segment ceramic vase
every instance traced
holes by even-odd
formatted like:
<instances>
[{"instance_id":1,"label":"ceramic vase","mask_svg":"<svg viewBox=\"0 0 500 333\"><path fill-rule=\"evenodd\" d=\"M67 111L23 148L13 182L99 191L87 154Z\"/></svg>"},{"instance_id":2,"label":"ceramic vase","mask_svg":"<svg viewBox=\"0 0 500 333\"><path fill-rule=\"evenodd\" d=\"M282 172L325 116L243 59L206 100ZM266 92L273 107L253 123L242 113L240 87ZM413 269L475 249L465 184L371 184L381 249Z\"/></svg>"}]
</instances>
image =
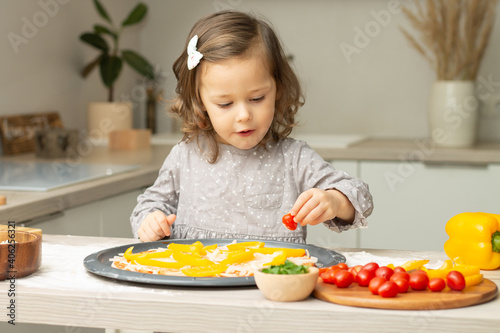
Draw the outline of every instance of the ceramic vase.
<instances>
[{"instance_id":1,"label":"ceramic vase","mask_svg":"<svg viewBox=\"0 0 500 333\"><path fill-rule=\"evenodd\" d=\"M476 139L478 118L479 102L475 94L475 85L473 81L435 81L431 89L429 109L429 121L431 138L438 147L462 148L473 146Z\"/></svg>"},{"instance_id":2,"label":"ceramic vase","mask_svg":"<svg viewBox=\"0 0 500 333\"><path fill-rule=\"evenodd\" d=\"M88 105L88 113L87 124L88 136L97 139L108 140L110 132L117 130L131 129L133 121L132 106L131 102L93 102Z\"/></svg>"}]
</instances>

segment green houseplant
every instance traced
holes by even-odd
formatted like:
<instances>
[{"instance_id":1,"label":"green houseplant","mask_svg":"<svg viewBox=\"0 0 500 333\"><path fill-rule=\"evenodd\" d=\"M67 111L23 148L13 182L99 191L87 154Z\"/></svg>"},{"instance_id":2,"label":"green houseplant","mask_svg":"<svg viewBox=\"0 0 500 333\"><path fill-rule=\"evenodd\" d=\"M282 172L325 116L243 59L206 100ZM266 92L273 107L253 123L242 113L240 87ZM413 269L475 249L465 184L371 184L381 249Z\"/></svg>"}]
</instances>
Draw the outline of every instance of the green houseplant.
<instances>
[{"instance_id":1,"label":"green houseplant","mask_svg":"<svg viewBox=\"0 0 500 333\"><path fill-rule=\"evenodd\" d=\"M142 21L146 15L148 9L146 5L142 3L137 4L119 25L114 24L108 12L99 0L93 0L94 5L100 17L104 20L106 24L94 24L92 32L85 32L80 35L81 41L97 49L99 53L96 58L86 65L80 73L85 79L95 68L99 67L100 76L108 91L108 102L92 102L88 104L87 122L88 135L95 139L107 139L112 131L119 130L127 130L133 127L132 103L125 101L114 102L114 86L122 71L123 63L127 64L142 76L146 82L156 79L153 66L142 56L133 50L121 48L120 38L125 29Z\"/></svg>"},{"instance_id":2,"label":"green houseplant","mask_svg":"<svg viewBox=\"0 0 500 333\"><path fill-rule=\"evenodd\" d=\"M141 22L147 13L147 7L144 3L139 3L120 24L120 26L115 25L107 11L98 0L93 0L96 9L99 14L106 22L107 26L99 24L94 25L92 32L85 32L80 35L80 40L89 45L99 50L100 54L83 68L81 74L85 78L99 65L101 79L108 90L108 102L114 101L114 85L122 70L124 62L147 79L153 79L154 75L154 71L152 66L146 59L136 52L128 49L120 49L120 38L124 29L130 26Z\"/></svg>"}]
</instances>

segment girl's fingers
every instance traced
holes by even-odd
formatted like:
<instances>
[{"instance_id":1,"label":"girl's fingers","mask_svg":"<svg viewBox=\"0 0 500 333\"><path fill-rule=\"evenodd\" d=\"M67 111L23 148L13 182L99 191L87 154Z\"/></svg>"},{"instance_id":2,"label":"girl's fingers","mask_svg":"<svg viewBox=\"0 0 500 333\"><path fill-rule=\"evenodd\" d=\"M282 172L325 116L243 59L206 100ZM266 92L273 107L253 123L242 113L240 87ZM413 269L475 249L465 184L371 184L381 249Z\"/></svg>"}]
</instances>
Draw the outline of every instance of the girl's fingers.
<instances>
[{"instance_id":1,"label":"girl's fingers","mask_svg":"<svg viewBox=\"0 0 500 333\"><path fill-rule=\"evenodd\" d=\"M305 217L306 213L306 209L304 209L304 205L306 205L313 196L313 193L310 191L306 191L302 193L301 193L295 202L290 212L294 217L295 222L300 222Z\"/></svg>"}]
</instances>

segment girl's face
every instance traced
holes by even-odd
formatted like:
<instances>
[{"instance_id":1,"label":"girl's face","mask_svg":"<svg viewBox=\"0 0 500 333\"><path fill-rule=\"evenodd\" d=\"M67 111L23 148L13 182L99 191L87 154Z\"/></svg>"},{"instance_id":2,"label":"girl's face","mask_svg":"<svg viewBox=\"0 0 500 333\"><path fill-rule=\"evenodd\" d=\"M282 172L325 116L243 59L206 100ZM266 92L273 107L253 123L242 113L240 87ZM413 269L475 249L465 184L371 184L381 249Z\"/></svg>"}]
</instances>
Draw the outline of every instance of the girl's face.
<instances>
[{"instance_id":1,"label":"girl's face","mask_svg":"<svg viewBox=\"0 0 500 333\"><path fill-rule=\"evenodd\" d=\"M240 149L250 149L256 146L264 137L270 128L274 116L276 96L276 84L267 67L263 56L254 55L248 57L231 59L216 63L202 62L200 70L200 96L216 133L219 142L231 145Z\"/></svg>"}]
</instances>

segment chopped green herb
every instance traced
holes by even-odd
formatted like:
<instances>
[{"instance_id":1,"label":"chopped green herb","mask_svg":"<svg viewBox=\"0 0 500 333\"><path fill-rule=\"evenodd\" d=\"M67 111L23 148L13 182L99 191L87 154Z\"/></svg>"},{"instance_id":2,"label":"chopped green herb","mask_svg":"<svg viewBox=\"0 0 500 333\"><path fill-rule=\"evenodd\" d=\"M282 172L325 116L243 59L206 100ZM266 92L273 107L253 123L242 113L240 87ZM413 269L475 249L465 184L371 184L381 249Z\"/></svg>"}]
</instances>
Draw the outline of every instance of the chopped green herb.
<instances>
[{"instance_id":1,"label":"chopped green herb","mask_svg":"<svg viewBox=\"0 0 500 333\"><path fill-rule=\"evenodd\" d=\"M273 274L303 274L308 273L308 267L304 265L297 265L292 262L288 260L286 260L284 264L280 265L273 265L267 268L262 269L263 274L264 273Z\"/></svg>"}]
</instances>

